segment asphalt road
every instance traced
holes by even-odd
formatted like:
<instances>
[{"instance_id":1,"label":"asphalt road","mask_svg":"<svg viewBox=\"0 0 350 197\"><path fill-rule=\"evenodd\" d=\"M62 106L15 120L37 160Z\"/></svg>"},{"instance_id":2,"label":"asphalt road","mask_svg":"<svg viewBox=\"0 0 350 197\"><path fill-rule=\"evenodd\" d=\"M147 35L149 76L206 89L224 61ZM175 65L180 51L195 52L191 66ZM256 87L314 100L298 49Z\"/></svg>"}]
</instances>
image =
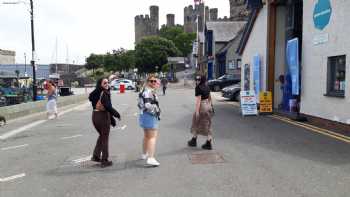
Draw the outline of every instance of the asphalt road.
<instances>
[{"instance_id":1,"label":"asphalt road","mask_svg":"<svg viewBox=\"0 0 350 197\"><path fill-rule=\"evenodd\" d=\"M187 148L186 143L190 136L189 131L194 105L194 89L170 88L166 96L159 96L163 113L160 125L159 140L157 146L157 158L162 165L157 168L145 168L139 159L141 152L142 130L138 127L137 120L136 93L132 92L121 94L113 93L113 104L122 113L122 119L117 128L112 129L110 141L110 154L114 163L112 167L102 169L93 162L87 161L92 152L97 136L91 122L91 109L88 103L68 109L58 120L42 121L44 117L38 116L13 122L0 130L0 136L15 130L24 130L0 142L0 197L60 197L67 196L80 197L101 196L105 197L114 196L157 196L162 197L171 196L196 196L201 197L212 196L263 197L282 196L347 197L350 193L350 144L269 117L242 117L236 106L216 96L215 107L216 114L213 119L214 143L214 151L204 151L199 148ZM205 138L199 138L199 145L205 142ZM36 122L39 124L26 128L22 128Z\"/></svg>"}]
</instances>

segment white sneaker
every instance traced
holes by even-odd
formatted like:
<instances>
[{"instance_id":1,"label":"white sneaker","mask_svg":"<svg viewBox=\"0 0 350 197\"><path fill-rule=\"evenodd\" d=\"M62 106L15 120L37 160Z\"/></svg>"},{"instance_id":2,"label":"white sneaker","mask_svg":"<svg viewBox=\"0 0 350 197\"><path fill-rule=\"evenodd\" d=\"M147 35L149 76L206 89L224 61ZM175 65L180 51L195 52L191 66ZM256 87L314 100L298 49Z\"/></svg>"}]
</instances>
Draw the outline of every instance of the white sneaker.
<instances>
[{"instance_id":1,"label":"white sneaker","mask_svg":"<svg viewBox=\"0 0 350 197\"><path fill-rule=\"evenodd\" d=\"M148 154L142 154L141 157L142 160L146 160L148 158Z\"/></svg>"},{"instance_id":2,"label":"white sneaker","mask_svg":"<svg viewBox=\"0 0 350 197\"><path fill-rule=\"evenodd\" d=\"M147 166L152 167L156 167L160 165L160 164L154 157L152 158L147 158L146 163Z\"/></svg>"}]
</instances>

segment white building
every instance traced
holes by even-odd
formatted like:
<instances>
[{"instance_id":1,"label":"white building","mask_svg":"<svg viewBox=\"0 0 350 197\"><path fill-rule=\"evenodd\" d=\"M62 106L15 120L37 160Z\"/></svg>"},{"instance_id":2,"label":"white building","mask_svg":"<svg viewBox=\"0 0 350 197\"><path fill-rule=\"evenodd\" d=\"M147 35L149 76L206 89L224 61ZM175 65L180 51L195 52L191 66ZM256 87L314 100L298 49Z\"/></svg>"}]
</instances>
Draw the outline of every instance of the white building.
<instances>
[{"instance_id":1,"label":"white building","mask_svg":"<svg viewBox=\"0 0 350 197\"><path fill-rule=\"evenodd\" d=\"M16 55L15 51L4 50L0 49L0 64L15 64L15 55Z\"/></svg>"},{"instance_id":2,"label":"white building","mask_svg":"<svg viewBox=\"0 0 350 197\"><path fill-rule=\"evenodd\" d=\"M240 43L237 53L242 55L242 90L255 90L257 86L259 91L270 91L273 95L273 107L275 112L285 113L287 115L305 115L310 121L320 123L324 125L338 125L346 131L350 126L350 66L348 58L350 54L350 26L348 22L350 1L320 0L271 0L267 1L251 0L250 3L259 5L251 8L251 14ZM254 73L254 68L258 64L259 74Z\"/></svg>"}]
</instances>

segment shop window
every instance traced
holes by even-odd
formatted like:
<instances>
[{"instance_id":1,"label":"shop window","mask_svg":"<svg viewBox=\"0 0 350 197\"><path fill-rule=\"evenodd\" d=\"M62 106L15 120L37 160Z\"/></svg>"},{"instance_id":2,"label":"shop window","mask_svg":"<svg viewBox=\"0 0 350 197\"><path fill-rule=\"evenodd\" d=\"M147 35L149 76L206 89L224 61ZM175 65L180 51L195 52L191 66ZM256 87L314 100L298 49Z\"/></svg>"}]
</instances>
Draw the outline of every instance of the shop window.
<instances>
[{"instance_id":1,"label":"shop window","mask_svg":"<svg viewBox=\"0 0 350 197\"><path fill-rule=\"evenodd\" d=\"M241 59L237 59L237 68L240 69L241 68L242 60Z\"/></svg>"},{"instance_id":2,"label":"shop window","mask_svg":"<svg viewBox=\"0 0 350 197\"><path fill-rule=\"evenodd\" d=\"M328 67L327 88L327 92L326 96L340 97L344 97L345 95L346 81L345 75L346 77L346 57L347 56L343 55L342 56L338 56L328 57Z\"/></svg>"}]
</instances>

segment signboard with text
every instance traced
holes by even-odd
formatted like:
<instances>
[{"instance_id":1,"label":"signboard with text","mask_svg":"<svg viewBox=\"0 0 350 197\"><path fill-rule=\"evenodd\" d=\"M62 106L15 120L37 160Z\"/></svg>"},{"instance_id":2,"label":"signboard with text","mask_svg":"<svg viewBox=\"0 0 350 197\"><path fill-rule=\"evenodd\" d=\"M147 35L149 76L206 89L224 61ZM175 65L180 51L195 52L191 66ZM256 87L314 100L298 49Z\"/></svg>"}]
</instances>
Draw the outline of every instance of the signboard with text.
<instances>
[{"instance_id":1,"label":"signboard with text","mask_svg":"<svg viewBox=\"0 0 350 197\"><path fill-rule=\"evenodd\" d=\"M255 93L254 91L241 91L241 108L242 114L243 116L256 115L258 114L257 109L257 105Z\"/></svg>"},{"instance_id":2,"label":"signboard with text","mask_svg":"<svg viewBox=\"0 0 350 197\"><path fill-rule=\"evenodd\" d=\"M264 114L265 113L272 113L273 109L272 108L272 93L268 91L266 92L260 92L260 108L259 112Z\"/></svg>"}]
</instances>

